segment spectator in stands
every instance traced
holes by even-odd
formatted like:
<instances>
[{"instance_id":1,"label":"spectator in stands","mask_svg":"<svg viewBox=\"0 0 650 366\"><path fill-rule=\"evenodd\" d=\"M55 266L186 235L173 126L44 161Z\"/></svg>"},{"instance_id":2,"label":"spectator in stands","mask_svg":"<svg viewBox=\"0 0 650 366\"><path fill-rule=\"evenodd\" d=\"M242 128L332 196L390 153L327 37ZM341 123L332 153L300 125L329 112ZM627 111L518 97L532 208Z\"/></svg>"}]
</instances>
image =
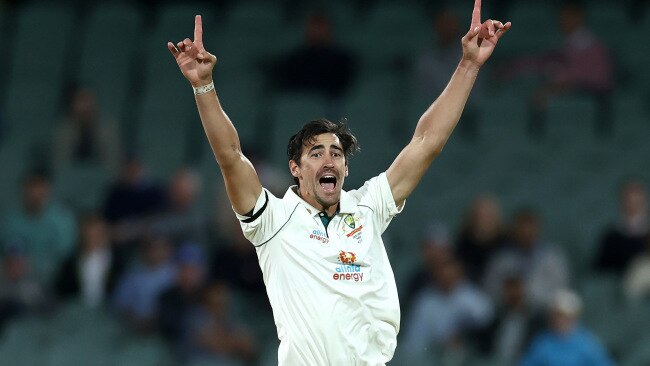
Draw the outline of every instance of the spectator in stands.
<instances>
[{"instance_id":1,"label":"spectator in stands","mask_svg":"<svg viewBox=\"0 0 650 366\"><path fill-rule=\"evenodd\" d=\"M266 292L260 267L259 261L254 248L248 240L244 237L237 220L230 220L230 224L229 237L224 240L228 241L214 254L213 271L212 275L216 279L225 282L230 288L250 294L262 296L262 300L266 300Z\"/></svg>"},{"instance_id":2,"label":"spectator in stands","mask_svg":"<svg viewBox=\"0 0 650 366\"><path fill-rule=\"evenodd\" d=\"M412 301L420 292L429 287L435 286L435 269L453 258L453 253L450 247L450 240L448 227L444 223L434 220L428 225L420 245L420 257L421 261L420 266L410 279L405 296L400 299L403 308L408 312L411 308Z\"/></svg>"},{"instance_id":3,"label":"spectator in stands","mask_svg":"<svg viewBox=\"0 0 650 366\"><path fill-rule=\"evenodd\" d=\"M453 73L458 65L458 60L462 55L462 46L458 39L462 38L463 31L457 14L450 8L444 8L434 14L432 25L435 43L433 44L419 55L412 66L412 82L414 90L419 95L427 96L440 94L449 82L449 75ZM467 102L463 116L463 123L458 126L462 132L472 134L476 126L474 122L475 108L475 103L481 96L482 83L480 77L476 82L472 93Z\"/></svg>"},{"instance_id":4,"label":"spectator in stands","mask_svg":"<svg viewBox=\"0 0 650 366\"><path fill-rule=\"evenodd\" d=\"M507 276L512 273L521 273L526 283L528 302L536 308L546 308L551 300L554 292L567 286L569 281L569 269L564 255L557 249L541 239L541 225L539 216L534 210L524 208L518 211L514 217L513 240L511 247L505 249L495 256L488 265L485 281L486 288L495 300L499 298L501 286Z\"/></svg>"},{"instance_id":5,"label":"spectator in stands","mask_svg":"<svg viewBox=\"0 0 650 366\"><path fill-rule=\"evenodd\" d=\"M108 192L104 207L104 215L108 222L114 226L115 242L120 243L131 241L138 236L133 234L134 231L139 234L140 226L136 225L143 219L163 211L166 204L166 198L164 188L150 178L142 164L135 156L129 156L122 167L119 179L113 183ZM128 226L133 224L135 227Z\"/></svg>"},{"instance_id":6,"label":"spectator in stands","mask_svg":"<svg viewBox=\"0 0 650 366\"><path fill-rule=\"evenodd\" d=\"M649 298L650 296L650 233L646 237L645 251L643 252L633 259L625 276L624 285L625 294L629 300L636 301Z\"/></svg>"},{"instance_id":7,"label":"spectator in stands","mask_svg":"<svg viewBox=\"0 0 650 366\"><path fill-rule=\"evenodd\" d=\"M166 208L160 213L144 220L147 232L151 232L168 237L176 244L192 241L200 243L206 243L207 227L207 219L202 213L196 205L197 199L201 186L201 180L199 175L191 169L187 168L182 168L173 175L168 187L167 201Z\"/></svg>"},{"instance_id":8,"label":"spectator in stands","mask_svg":"<svg viewBox=\"0 0 650 366\"><path fill-rule=\"evenodd\" d=\"M101 113L95 91L85 87L75 86L69 96L67 112L58 126L54 136L53 157L53 164L56 171L71 165L88 164L102 167L111 174L117 173L122 156L122 144L116 121L104 118Z\"/></svg>"},{"instance_id":9,"label":"spectator in stands","mask_svg":"<svg viewBox=\"0 0 650 366\"><path fill-rule=\"evenodd\" d=\"M543 122L549 99L555 96L569 93L590 95L600 102L601 109L599 115L603 118L599 122L603 130L609 126L602 125L609 122L609 116L608 97L614 86L614 68L610 51L607 47L588 27L585 20L585 7L574 1L563 3L560 9L559 16L560 29L564 37L563 45L560 49L540 56L523 58L507 65L510 77L522 74L531 73L538 74L544 77L544 81L534 94L531 107L532 131L537 134L543 133Z\"/></svg>"},{"instance_id":10,"label":"spectator in stands","mask_svg":"<svg viewBox=\"0 0 650 366\"><path fill-rule=\"evenodd\" d=\"M14 211L10 211L5 221L6 227L4 231L5 237L5 242L18 243L24 246L23 251L29 255L29 259L36 277L41 280L51 279L54 272L61 262L73 249L77 230L75 217L66 207L55 199L51 192L51 184L49 176L44 171L32 171L24 181L23 188L22 207Z\"/></svg>"},{"instance_id":11,"label":"spectator in stands","mask_svg":"<svg viewBox=\"0 0 650 366\"><path fill-rule=\"evenodd\" d=\"M163 335L172 345L181 358L184 351L183 341L188 337L187 333L193 314L197 311L201 301L201 296L204 289L207 272L205 255L202 247L196 243L189 242L184 244L177 250L176 259L178 268L174 285L161 295L159 301L159 324Z\"/></svg>"},{"instance_id":12,"label":"spectator in stands","mask_svg":"<svg viewBox=\"0 0 650 366\"><path fill-rule=\"evenodd\" d=\"M565 290L556 291L550 307L550 329L541 333L535 337L522 360L520 366L557 365L575 365L608 366L613 364L606 350L592 333L580 325L578 321L582 306L580 298L575 293Z\"/></svg>"},{"instance_id":13,"label":"spectator in stands","mask_svg":"<svg viewBox=\"0 0 650 366\"><path fill-rule=\"evenodd\" d=\"M31 272L29 257L21 245L14 243L9 245L2 258L2 266L0 274L0 330L2 329L5 322L12 318L26 313L43 310L47 302L47 296L46 291L41 282L35 279Z\"/></svg>"},{"instance_id":14,"label":"spectator in stands","mask_svg":"<svg viewBox=\"0 0 650 366\"><path fill-rule=\"evenodd\" d=\"M631 260L643 251L645 238L650 232L650 218L648 214L647 193L646 186L639 180L629 180L623 184L619 194L620 202L620 211L621 217L619 222L606 230L601 239L599 251L596 261L596 266L598 270L622 274L627 268Z\"/></svg>"},{"instance_id":15,"label":"spectator in stands","mask_svg":"<svg viewBox=\"0 0 650 366\"><path fill-rule=\"evenodd\" d=\"M293 91L310 91L322 93L327 96L335 98L341 96L348 88L354 79L356 66L352 56L347 50L336 44L333 39L330 19L323 13L315 13L309 16L306 27L305 42L291 51L279 61L274 74L278 76L278 82L281 89Z\"/></svg>"},{"instance_id":16,"label":"spectator in stands","mask_svg":"<svg viewBox=\"0 0 650 366\"><path fill-rule=\"evenodd\" d=\"M458 258L463 264L469 278L476 283L482 281L486 267L490 260L498 251L502 249L507 241L506 234L502 222L499 203L495 196L485 195L475 199L469 212L467 213L457 240L455 248L455 252Z\"/></svg>"},{"instance_id":17,"label":"spectator in stands","mask_svg":"<svg viewBox=\"0 0 650 366\"><path fill-rule=\"evenodd\" d=\"M543 320L539 313L528 305L524 280L521 275L514 273L505 277L501 290L501 298L497 305L496 315L490 325L483 330L477 333L477 339L482 352L491 356L502 364L509 365L520 359L525 348L530 342L533 336L542 328Z\"/></svg>"},{"instance_id":18,"label":"spectator in stands","mask_svg":"<svg viewBox=\"0 0 650 366\"><path fill-rule=\"evenodd\" d=\"M118 282L113 301L115 307L125 319L127 324L133 327L136 331L147 332L155 329L155 322L158 317L158 302L159 296L173 285L176 277L176 268L171 258L172 245L165 237L154 237L144 243L144 251L143 260L127 269L125 273Z\"/></svg>"},{"instance_id":19,"label":"spectator in stands","mask_svg":"<svg viewBox=\"0 0 650 366\"><path fill-rule=\"evenodd\" d=\"M56 293L60 299L81 299L87 306L94 307L103 305L111 296L115 287L117 280L123 269L124 264L122 259L115 251L111 241L107 223L100 215L93 214L84 218L81 225L77 250L68 257L61 267L54 284Z\"/></svg>"},{"instance_id":20,"label":"spectator in stands","mask_svg":"<svg viewBox=\"0 0 650 366\"><path fill-rule=\"evenodd\" d=\"M462 267L459 262L454 259L449 259L432 269L435 274L435 285L423 289L415 299L411 313L408 320L404 342L404 347L409 354L416 355L437 348L453 348L462 347L465 341L464 337L467 333L475 331L489 324L493 313L493 306L488 297L464 278Z\"/></svg>"},{"instance_id":21,"label":"spectator in stands","mask_svg":"<svg viewBox=\"0 0 650 366\"><path fill-rule=\"evenodd\" d=\"M449 80L448 76L458 67L458 60L462 55L462 47L458 39L462 37L460 23L457 15L452 10L447 8L437 12L433 18L432 27L436 44L419 55L415 61L413 77L413 82L417 91L426 95L436 95L443 91Z\"/></svg>"},{"instance_id":22,"label":"spectator in stands","mask_svg":"<svg viewBox=\"0 0 650 366\"><path fill-rule=\"evenodd\" d=\"M257 353L257 346L254 338L236 318L230 308L230 293L228 287L223 283L217 282L208 287L205 292L201 308L195 315L187 339L187 359L196 362L204 361L213 364L230 364L237 361L241 362L254 360Z\"/></svg>"}]
</instances>

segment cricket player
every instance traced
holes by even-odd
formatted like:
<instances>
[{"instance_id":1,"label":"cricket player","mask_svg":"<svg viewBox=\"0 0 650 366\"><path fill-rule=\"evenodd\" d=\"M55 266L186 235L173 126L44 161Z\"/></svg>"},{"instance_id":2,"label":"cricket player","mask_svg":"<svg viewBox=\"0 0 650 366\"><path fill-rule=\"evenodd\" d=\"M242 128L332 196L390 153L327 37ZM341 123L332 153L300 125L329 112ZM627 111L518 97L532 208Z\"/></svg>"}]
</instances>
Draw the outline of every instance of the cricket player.
<instances>
[{"instance_id":1,"label":"cricket player","mask_svg":"<svg viewBox=\"0 0 650 366\"><path fill-rule=\"evenodd\" d=\"M406 200L430 165L443 148L459 119L479 71L511 24L494 20L480 21L481 0L475 0L470 29L462 39L463 55L447 87L423 114L417 125L412 139L386 171L370 179L359 189L348 191L342 189L348 170L348 157L357 145L356 139L345 126L322 119L308 123L290 139L287 149L289 169L296 183L280 199L262 187L254 168L242 151L236 129L222 108L211 75L218 59L204 48L201 16L196 15L194 38L167 44L182 73L192 86L203 127L223 176L228 196L245 235L255 246L273 312L279 339L278 361L280 365L383 365L393 357L400 324L400 309L394 276L381 236L393 217L401 211Z\"/></svg>"}]
</instances>

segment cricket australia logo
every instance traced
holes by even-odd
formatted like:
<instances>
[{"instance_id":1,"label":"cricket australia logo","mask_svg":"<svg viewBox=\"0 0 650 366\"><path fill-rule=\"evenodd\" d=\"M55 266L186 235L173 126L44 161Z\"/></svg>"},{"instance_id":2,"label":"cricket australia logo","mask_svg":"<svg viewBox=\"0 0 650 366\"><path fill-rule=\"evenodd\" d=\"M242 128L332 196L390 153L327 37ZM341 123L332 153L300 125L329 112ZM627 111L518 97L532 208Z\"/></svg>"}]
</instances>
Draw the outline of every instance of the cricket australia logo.
<instances>
[{"instance_id":1,"label":"cricket australia logo","mask_svg":"<svg viewBox=\"0 0 650 366\"><path fill-rule=\"evenodd\" d=\"M356 225L354 217L351 215L347 215L344 219L345 224L352 229L355 229Z\"/></svg>"}]
</instances>

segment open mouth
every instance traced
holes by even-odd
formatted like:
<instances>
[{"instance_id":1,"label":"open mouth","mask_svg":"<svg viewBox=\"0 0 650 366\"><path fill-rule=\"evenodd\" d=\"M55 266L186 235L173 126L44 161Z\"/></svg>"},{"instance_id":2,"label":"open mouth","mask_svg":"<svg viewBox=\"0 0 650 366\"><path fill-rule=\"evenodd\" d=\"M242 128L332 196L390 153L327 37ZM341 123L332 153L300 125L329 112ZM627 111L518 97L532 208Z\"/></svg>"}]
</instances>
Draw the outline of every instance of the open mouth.
<instances>
[{"instance_id":1,"label":"open mouth","mask_svg":"<svg viewBox=\"0 0 650 366\"><path fill-rule=\"evenodd\" d=\"M336 177L332 175L325 175L319 179L319 183L325 192L333 192L335 189L337 181Z\"/></svg>"}]
</instances>

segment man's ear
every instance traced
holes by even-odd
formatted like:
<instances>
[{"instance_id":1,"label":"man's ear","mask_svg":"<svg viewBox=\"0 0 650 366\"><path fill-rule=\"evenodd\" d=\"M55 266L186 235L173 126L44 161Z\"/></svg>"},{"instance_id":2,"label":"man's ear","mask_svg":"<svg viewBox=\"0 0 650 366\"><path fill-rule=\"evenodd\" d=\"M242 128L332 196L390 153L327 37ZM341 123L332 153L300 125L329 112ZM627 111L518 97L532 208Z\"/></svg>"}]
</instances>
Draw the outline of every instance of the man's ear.
<instances>
[{"instance_id":1,"label":"man's ear","mask_svg":"<svg viewBox=\"0 0 650 366\"><path fill-rule=\"evenodd\" d=\"M300 166L293 160L289 160L289 167L291 175L296 178L299 178L300 174Z\"/></svg>"},{"instance_id":2,"label":"man's ear","mask_svg":"<svg viewBox=\"0 0 650 366\"><path fill-rule=\"evenodd\" d=\"M345 169L345 177L349 176L348 175L348 166L346 162Z\"/></svg>"}]
</instances>

